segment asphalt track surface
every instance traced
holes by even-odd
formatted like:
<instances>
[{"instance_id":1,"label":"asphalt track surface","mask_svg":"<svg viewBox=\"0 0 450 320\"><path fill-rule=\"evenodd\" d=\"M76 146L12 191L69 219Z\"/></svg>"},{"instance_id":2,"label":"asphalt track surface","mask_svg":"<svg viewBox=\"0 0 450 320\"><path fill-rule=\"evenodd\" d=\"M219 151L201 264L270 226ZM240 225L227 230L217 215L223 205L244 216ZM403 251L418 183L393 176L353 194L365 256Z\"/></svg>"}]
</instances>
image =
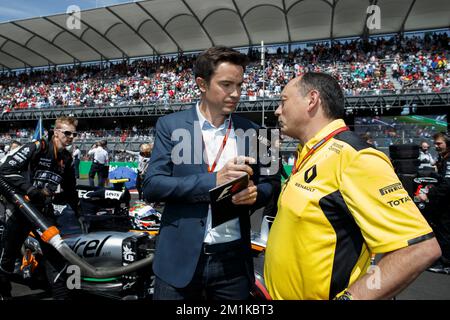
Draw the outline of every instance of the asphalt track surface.
<instances>
[{"instance_id":1,"label":"asphalt track surface","mask_svg":"<svg viewBox=\"0 0 450 320\"><path fill-rule=\"evenodd\" d=\"M398 300L450 300L450 275L442 274L426 271L425 271L408 287L395 298ZM32 290L26 286L18 283L13 283L13 287L12 294L13 300L51 300L51 297L47 293L42 290ZM259 232L262 218L262 208L253 214L251 218L252 231ZM87 181L79 181L84 185ZM135 198L134 194L131 198Z\"/></svg>"}]
</instances>

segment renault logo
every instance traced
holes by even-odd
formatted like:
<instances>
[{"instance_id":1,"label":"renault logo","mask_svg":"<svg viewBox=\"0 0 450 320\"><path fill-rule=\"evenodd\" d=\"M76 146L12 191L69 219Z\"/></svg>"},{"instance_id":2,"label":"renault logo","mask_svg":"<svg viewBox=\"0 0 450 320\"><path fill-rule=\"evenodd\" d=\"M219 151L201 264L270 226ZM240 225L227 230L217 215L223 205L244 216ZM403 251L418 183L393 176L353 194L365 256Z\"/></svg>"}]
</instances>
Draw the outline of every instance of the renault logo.
<instances>
[{"instance_id":1,"label":"renault logo","mask_svg":"<svg viewBox=\"0 0 450 320\"><path fill-rule=\"evenodd\" d=\"M308 183L312 182L316 177L317 175L316 165L314 165L305 172L304 177L305 182Z\"/></svg>"}]
</instances>

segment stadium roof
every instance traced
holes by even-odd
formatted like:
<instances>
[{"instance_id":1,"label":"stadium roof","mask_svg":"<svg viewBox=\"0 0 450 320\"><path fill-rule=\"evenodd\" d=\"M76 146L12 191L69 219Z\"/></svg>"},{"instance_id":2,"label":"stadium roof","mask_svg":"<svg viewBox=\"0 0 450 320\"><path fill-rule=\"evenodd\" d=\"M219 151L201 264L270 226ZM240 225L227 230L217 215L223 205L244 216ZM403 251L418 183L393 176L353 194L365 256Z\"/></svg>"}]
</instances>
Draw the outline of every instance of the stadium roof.
<instances>
[{"instance_id":1,"label":"stadium roof","mask_svg":"<svg viewBox=\"0 0 450 320\"><path fill-rule=\"evenodd\" d=\"M171 0L149 0L129 3L81 11L79 28L70 29L78 23L66 13L49 16L0 23L0 67L12 69L114 59L201 50L214 45L225 45L234 47L259 45L262 40L267 44L274 43L284 43L362 35L366 32L379 34L415 30L439 28L448 28L450 24L450 1L433 0ZM381 29L368 31L366 27L367 7L373 3L381 7Z\"/></svg>"}]
</instances>

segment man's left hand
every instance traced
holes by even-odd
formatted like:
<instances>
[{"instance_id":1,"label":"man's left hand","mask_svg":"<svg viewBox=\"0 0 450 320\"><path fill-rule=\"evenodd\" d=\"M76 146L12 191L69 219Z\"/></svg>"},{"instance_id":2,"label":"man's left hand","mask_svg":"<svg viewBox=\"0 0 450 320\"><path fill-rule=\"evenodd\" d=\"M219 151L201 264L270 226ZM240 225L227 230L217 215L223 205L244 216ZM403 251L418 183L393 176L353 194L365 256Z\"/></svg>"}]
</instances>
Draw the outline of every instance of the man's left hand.
<instances>
[{"instance_id":1,"label":"man's left hand","mask_svg":"<svg viewBox=\"0 0 450 320\"><path fill-rule=\"evenodd\" d=\"M425 202L428 201L428 198L426 194L420 193L416 196L420 199L421 202Z\"/></svg>"},{"instance_id":2,"label":"man's left hand","mask_svg":"<svg viewBox=\"0 0 450 320\"><path fill-rule=\"evenodd\" d=\"M247 188L241 191L232 197L232 203L236 205L252 205L256 202L257 196L257 188L254 184L252 180L250 180Z\"/></svg>"}]
</instances>

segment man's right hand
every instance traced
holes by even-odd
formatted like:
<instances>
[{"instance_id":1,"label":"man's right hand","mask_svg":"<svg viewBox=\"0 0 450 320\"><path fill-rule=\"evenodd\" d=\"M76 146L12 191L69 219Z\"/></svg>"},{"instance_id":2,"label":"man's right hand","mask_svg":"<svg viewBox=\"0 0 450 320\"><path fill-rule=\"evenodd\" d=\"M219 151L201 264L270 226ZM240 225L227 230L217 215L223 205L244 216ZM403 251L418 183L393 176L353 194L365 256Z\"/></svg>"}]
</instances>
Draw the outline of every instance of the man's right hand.
<instances>
[{"instance_id":1,"label":"man's right hand","mask_svg":"<svg viewBox=\"0 0 450 320\"><path fill-rule=\"evenodd\" d=\"M241 176L246 172L249 176L253 176L253 169L247 164L252 164L257 163L255 159L251 157L238 156L230 160L226 163L222 169L217 172L216 185L217 186L221 185L227 182L237 178Z\"/></svg>"}]
</instances>

